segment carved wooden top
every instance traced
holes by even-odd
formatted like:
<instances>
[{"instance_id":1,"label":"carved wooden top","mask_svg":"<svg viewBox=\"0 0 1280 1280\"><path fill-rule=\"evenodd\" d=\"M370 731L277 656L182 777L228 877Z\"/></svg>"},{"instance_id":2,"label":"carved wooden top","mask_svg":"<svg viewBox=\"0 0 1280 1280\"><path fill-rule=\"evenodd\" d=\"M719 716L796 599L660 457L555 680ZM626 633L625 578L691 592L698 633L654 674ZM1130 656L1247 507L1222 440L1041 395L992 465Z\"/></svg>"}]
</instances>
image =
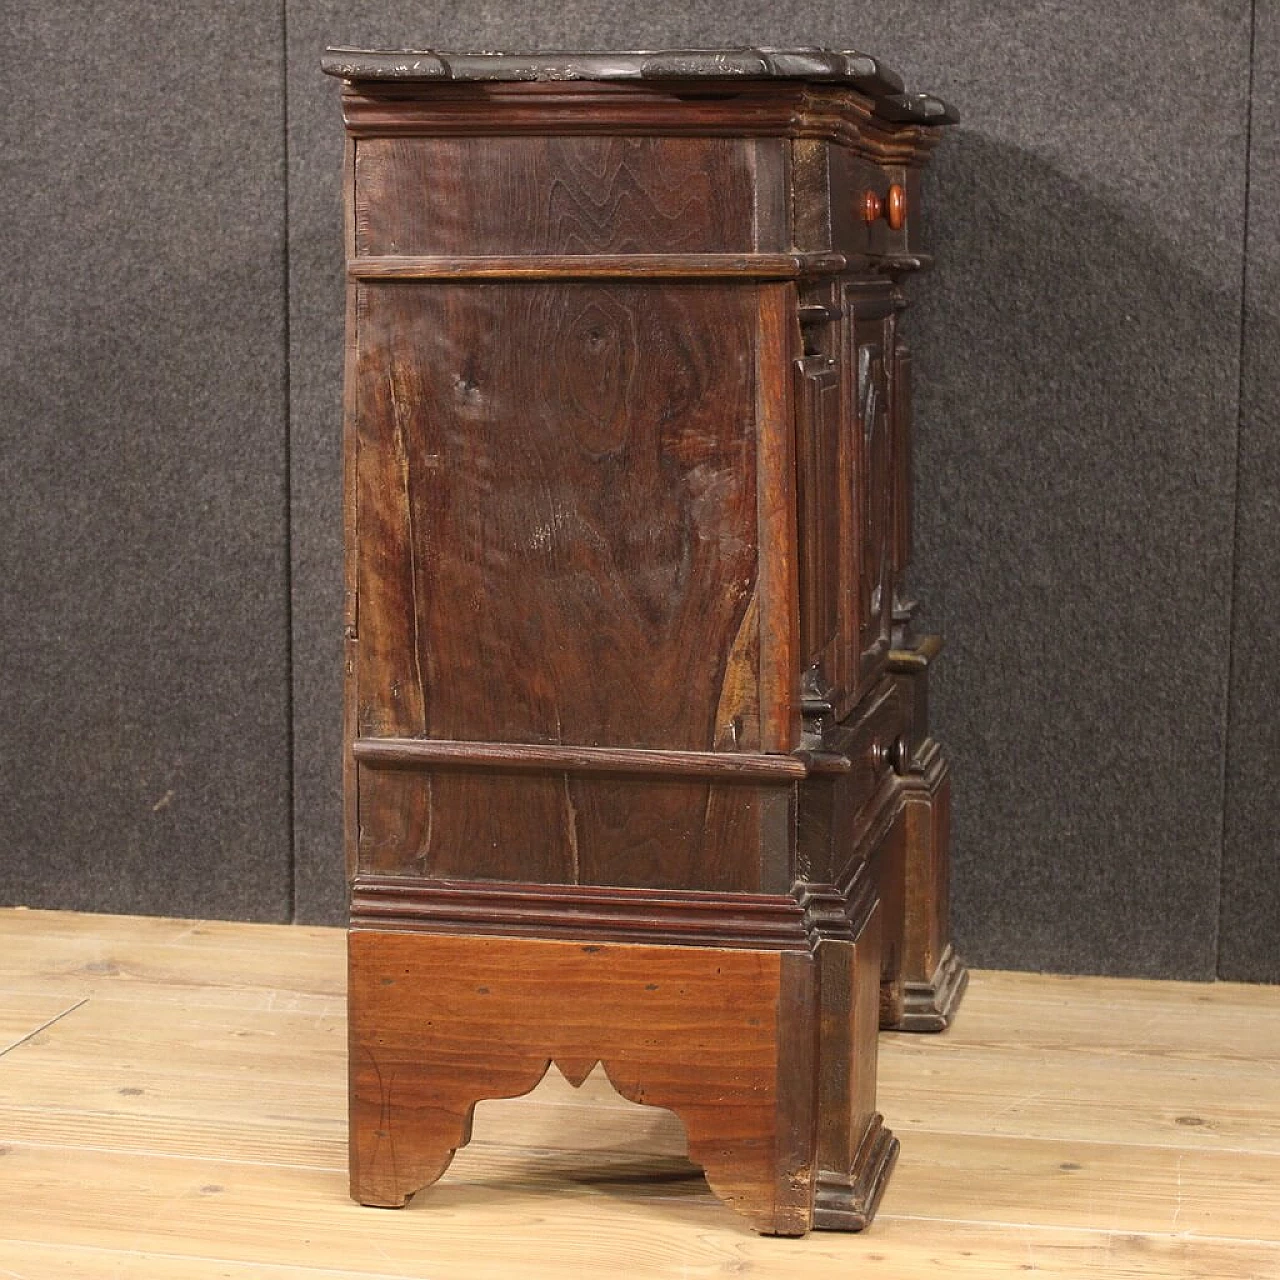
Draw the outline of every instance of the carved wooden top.
<instances>
[{"instance_id":1,"label":"carved wooden top","mask_svg":"<svg viewBox=\"0 0 1280 1280\"><path fill-rule=\"evenodd\" d=\"M403 50L381 51L332 48L322 56L322 69L328 74L353 82L382 81L412 82L543 81L783 80L848 85L869 96L881 118L901 123L938 125L956 122L958 116L944 101L931 95L906 93L900 75L871 56L852 50L748 48L739 49L595 52L450 52L435 50Z\"/></svg>"}]
</instances>

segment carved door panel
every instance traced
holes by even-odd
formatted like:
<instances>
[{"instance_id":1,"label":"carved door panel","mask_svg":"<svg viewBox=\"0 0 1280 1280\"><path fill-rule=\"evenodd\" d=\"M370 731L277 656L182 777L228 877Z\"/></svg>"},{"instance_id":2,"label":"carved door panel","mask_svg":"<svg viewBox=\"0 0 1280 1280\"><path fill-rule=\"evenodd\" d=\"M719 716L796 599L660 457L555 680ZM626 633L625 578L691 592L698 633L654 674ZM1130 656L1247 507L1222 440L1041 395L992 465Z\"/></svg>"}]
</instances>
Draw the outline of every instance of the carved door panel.
<instances>
[{"instance_id":1,"label":"carved door panel","mask_svg":"<svg viewBox=\"0 0 1280 1280\"><path fill-rule=\"evenodd\" d=\"M911 488L911 352L895 326L893 366L893 415L894 491L894 545L893 566L895 573L895 586L901 589L901 578L910 562L912 525Z\"/></svg>"},{"instance_id":2,"label":"carved door panel","mask_svg":"<svg viewBox=\"0 0 1280 1280\"><path fill-rule=\"evenodd\" d=\"M863 686L878 673L891 641L896 530L894 494L896 486L892 389L894 362L892 316L873 313L865 319L851 310L854 322L846 327L852 349L849 354L853 399L855 462L852 477L855 493L856 581L850 584L857 601L858 628L856 669Z\"/></svg>"},{"instance_id":3,"label":"carved door panel","mask_svg":"<svg viewBox=\"0 0 1280 1280\"><path fill-rule=\"evenodd\" d=\"M850 505L844 492L847 462L842 427L839 365L827 354L811 354L796 362L799 406L798 481L800 543L801 648L806 667L812 671L812 681L824 693L839 690L848 676L848 644L851 632L844 588L848 552L846 532Z\"/></svg>"}]
</instances>

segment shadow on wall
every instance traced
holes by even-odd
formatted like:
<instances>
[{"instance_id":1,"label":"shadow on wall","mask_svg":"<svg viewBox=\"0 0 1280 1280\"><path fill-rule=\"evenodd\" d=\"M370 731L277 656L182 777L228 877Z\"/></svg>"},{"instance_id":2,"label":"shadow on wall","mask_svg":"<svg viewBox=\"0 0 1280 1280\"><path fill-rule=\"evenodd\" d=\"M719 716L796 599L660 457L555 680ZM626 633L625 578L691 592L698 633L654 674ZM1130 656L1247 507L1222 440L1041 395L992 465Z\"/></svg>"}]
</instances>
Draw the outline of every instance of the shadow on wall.
<instances>
[{"instance_id":1,"label":"shadow on wall","mask_svg":"<svg viewBox=\"0 0 1280 1280\"><path fill-rule=\"evenodd\" d=\"M916 537L913 587L923 600L923 621L946 631L950 643L936 685L937 730L951 750L956 770L954 917L959 944L970 962L988 966L1210 978L1216 956L1240 319L1240 259L1221 245L1177 244L1155 219L1023 152L958 127L941 144L926 188L927 218L939 269L915 283Z\"/></svg>"}]
</instances>

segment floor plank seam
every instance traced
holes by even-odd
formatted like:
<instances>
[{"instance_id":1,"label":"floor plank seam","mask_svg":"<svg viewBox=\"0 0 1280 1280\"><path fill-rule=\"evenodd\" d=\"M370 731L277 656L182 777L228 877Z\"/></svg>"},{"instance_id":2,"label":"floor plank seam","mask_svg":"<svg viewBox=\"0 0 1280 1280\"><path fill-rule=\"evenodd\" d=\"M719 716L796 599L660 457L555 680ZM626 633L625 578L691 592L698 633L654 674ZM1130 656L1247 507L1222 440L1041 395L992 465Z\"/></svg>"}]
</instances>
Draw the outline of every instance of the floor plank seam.
<instances>
[{"instance_id":1,"label":"floor plank seam","mask_svg":"<svg viewBox=\"0 0 1280 1280\"><path fill-rule=\"evenodd\" d=\"M18 1237L0 1236L0 1245L19 1245L33 1248L72 1251L98 1256L111 1255L121 1259L138 1258L165 1260L174 1262L213 1263L220 1266L233 1266L256 1270L265 1267L273 1271L297 1272L304 1275L341 1277L355 1276L362 1280L411 1280L410 1272L402 1271L393 1273L334 1268L303 1263L262 1263L257 1260L208 1254L192 1254L150 1249L126 1249L100 1245L87 1245L70 1242L60 1242L55 1245L46 1240L32 1240ZM0 1278L7 1273L0 1266Z\"/></svg>"},{"instance_id":2,"label":"floor plank seam","mask_svg":"<svg viewBox=\"0 0 1280 1280\"><path fill-rule=\"evenodd\" d=\"M0 1058L5 1057L31 1040L42 1032L88 1003L91 997L87 995L80 1000L51 1018L15 1042L0 1050Z\"/></svg>"},{"instance_id":3,"label":"floor plank seam","mask_svg":"<svg viewBox=\"0 0 1280 1280\"><path fill-rule=\"evenodd\" d=\"M901 1139L921 1135L932 1137L1051 1144L1062 1146L1092 1146L1128 1150L1176 1151L1182 1154L1232 1155L1280 1161L1280 1150L1271 1151L1254 1148L1199 1145L1191 1148L1175 1143L1139 1142L1054 1135L998 1133L910 1127L888 1121ZM615 1147L529 1146L502 1142L476 1135L467 1146L476 1151L525 1155L539 1159L563 1156L580 1158L584 1156L663 1159L684 1158L683 1153ZM90 1109L33 1107L18 1103L0 1103L0 1114L55 1115L65 1118L78 1117L160 1125L170 1121L178 1129L192 1124L190 1117L164 1112L127 1113ZM77 1142L43 1142L23 1138L22 1145L129 1154L150 1148L108 1146ZM236 1123L267 1133L275 1132L294 1133L303 1132L280 1122L245 1118ZM345 1142L345 1119L315 1119L305 1122L312 1127L341 1131ZM320 1168L312 1165L297 1166L275 1161L240 1161L218 1157L218 1162L260 1164L276 1167ZM204 1159L200 1156L156 1152L173 1158ZM197 1122L214 1127L220 1122L213 1120ZM571 1104L544 1103L549 1108Z\"/></svg>"},{"instance_id":4,"label":"floor plank seam","mask_svg":"<svg viewBox=\"0 0 1280 1280\"><path fill-rule=\"evenodd\" d=\"M900 1138L923 1134L934 1137L1045 1143L1061 1145L1084 1145L1139 1150L1170 1150L1191 1154L1206 1153L1238 1155L1265 1158L1280 1158L1280 1150L1261 1150L1257 1148L1222 1146L1197 1143L1193 1146L1175 1142L1136 1142L1131 1140L1079 1137L1069 1134L1004 1133L996 1131L960 1130L913 1126L907 1122L896 1120L886 1113L885 1121Z\"/></svg>"},{"instance_id":5,"label":"floor plank seam","mask_svg":"<svg viewBox=\"0 0 1280 1280\"><path fill-rule=\"evenodd\" d=\"M875 1221L924 1222L947 1225L1052 1233L1072 1232L1090 1235L1161 1240L1175 1240L1209 1244L1246 1245L1280 1252L1280 1240L1254 1237L1201 1233L1193 1229L1180 1231L1117 1227L1096 1227L1073 1224L969 1218L942 1215L898 1214L882 1207Z\"/></svg>"},{"instance_id":6,"label":"floor plank seam","mask_svg":"<svg viewBox=\"0 0 1280 1280\"><path fill-rule=\"evenodd\" d=\"M314 1165L292 1164L266 1160L254 1160L225 1156L203 1156L137 1148L121 1148L59 1142L41 1142L28 1139L5 1137L6 1147L53 1151L58 1150L72 1152L79 1151L138 1158L182 1161L202 1165L228 1165L322 1173L332 1175L346 1174L346 1162L330 1165Z\"/></svg>"}]
</instances>

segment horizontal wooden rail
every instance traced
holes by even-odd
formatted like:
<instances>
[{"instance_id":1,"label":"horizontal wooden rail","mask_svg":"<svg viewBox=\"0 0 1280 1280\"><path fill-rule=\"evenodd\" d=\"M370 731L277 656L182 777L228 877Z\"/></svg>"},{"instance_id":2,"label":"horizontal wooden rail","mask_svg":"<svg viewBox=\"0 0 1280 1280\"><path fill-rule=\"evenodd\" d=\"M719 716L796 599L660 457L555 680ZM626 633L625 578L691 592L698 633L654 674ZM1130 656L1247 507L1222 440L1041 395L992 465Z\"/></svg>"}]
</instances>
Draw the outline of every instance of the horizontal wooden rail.
<instances>
[{"instance_id":1,"label":"horizontal wooden rail","mask_svg":"<svg viewBox=\"0 0 1280 1280\"><path fill-rule=\"evenodd\" d=\"M373 768L448 768L562 772L584 774L703 777L727 780L781 782L806 778L810 770L804 759L786 755L658 750L482 742L408 738L358 738L351 747L356 761Z\"/></svg>"},{"instance_id":2,"label":"horizontal wooden rail","mask_svg":"<svg viewBox=\"0 0 1280 1280\"><path fill-rule=\"evenodd\" d=\"M687 278L795 279L806 276L840 273L848 264L848 259L840 253L802 254L771 253L709 254L537 255L467 257L406 255L352 257L348 262L348 274L352 279L371 280L416 279L502 279Z\"/></svg>"},{"instance_id":3,"label":"horizontal wooden rail","mask_svg":"<svg viewBox=\"0 0 1280 1280\"><path fill-rule=\"evenodd\" d=\"M585 939L618 942L661 942L697 946L743 946L755 949L801 949L806 945L808 922L806 908L791 895L422 879L361 873L352 884L351 923L353 928L390 928L414 931Z\"/></svg>"}]
</instances>

